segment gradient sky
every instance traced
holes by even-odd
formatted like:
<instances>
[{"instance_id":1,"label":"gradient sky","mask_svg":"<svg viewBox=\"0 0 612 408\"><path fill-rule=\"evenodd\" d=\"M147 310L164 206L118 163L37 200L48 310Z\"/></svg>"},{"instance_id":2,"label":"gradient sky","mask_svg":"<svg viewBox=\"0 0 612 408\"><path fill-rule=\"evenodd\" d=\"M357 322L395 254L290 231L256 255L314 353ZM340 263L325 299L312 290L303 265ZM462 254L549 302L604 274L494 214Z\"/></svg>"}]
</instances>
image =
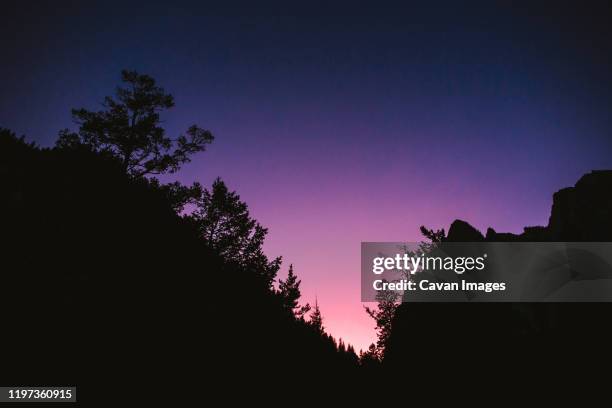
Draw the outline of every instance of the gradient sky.
<instances>
[{"instance_id":1,"label":"gradient sky","mask_svg":"<svg viewBox=\"0 0 612 408\"><path fill-rule=\"evenodd\" d=\"M375 339L372 320L364 313L359 297L359 242L419 240L419 225L446 229L454 218L463 218L482 230L491 225L498 231L520 232L525 225L547 224L553 191L574 184L583 172L611 167L612 54L609 29L610 12L604 7L589 10L560 5L519 7L437 3L428 7L377 5L376 9L338 2L332 7L311 3L297 7L238 6L224 9L201 2L191 4L174 1L170 6L106 2L94 7L76 2L6 5L2 18L0 78L0 124L45 146L52 145L60 128L73 127L69 112L71 107L97 108L105 95L112 93L123 67L149 74L175 96L177 105L164 119L171 135L195 122L213 131L218 140L173 178L186 182L199 181L208 186L218 175L248 203L255 218L270 229L266 249L270 256L284 256L283 276L290 262L302 280L304 301L320 303L328 331L362 349Z\"/></svg>"}]
</instances>

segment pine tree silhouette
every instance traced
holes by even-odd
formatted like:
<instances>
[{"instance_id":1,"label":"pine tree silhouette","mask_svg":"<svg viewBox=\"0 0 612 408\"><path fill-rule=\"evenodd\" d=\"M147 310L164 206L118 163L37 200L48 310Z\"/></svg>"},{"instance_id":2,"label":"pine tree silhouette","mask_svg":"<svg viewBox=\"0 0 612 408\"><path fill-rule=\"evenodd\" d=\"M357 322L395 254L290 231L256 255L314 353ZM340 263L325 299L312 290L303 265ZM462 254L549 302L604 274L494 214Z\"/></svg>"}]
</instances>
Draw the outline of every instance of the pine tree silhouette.
<instances>
[{"instance_id":1,"label":"pine tree silhouette","mask_svg":"<svg viewBox=\"0 0 612 408\"><path fill-rule=\"evenodd\" d=\"M281 296L285 309L299 318L303 318L304 316L311 308L308 303L303 306L299 306L299 300L301 296L300 287L301 280L298 280L293 271L293 264L290 264L287 279L285 280L279 280L279 295Z\"/></svg>"},{"instance_id":2,"label":"pine tree silhouette","mask_svg":"<svg viewBox=\"0 0 612 408\"><path fill-rule=\"evenodd\" d=\"M192 214L187 217L195 226L207 245L229 262L236 263L255 272L264 279L267 286L271 285L279 271L282 258L278 257L270 261L264 253L263 244L268 230L251 217L246 203L242 202L239 195L235 192L231 192L220 178L216 178L212 186L212 190L204 189L194 201L196 207Z\"/></svg>"},{"instance_id":3,"label":"pine tree silhouette","mask_svg":"<svg viewBox=\"0 0 612 408\"><path fill-rule=\"evenodd\" d=\"M315 306L310 316L310 320L309 322L312 327L318 332L322 334L324 333L323 318L318 304L318 300L316 298L315 301Z\"/></svg>"},{"instance_id":4,"label":"pine tree silhouette","mask_svg":"<svg viewBox=\"0 0 612 408\"><path fill-rule=\"evenodd\" d=\"M375 354L377 359L381 360L383 359L388 340L392 332L392 324L395 312L399 304L399 294L394 291L378 291L376 295L377 305L376 309L372 309L366 306L365 309L367 314L375 320L376 324L376 331L378 339L375 348Z\"/></svg>"}]
</instances>

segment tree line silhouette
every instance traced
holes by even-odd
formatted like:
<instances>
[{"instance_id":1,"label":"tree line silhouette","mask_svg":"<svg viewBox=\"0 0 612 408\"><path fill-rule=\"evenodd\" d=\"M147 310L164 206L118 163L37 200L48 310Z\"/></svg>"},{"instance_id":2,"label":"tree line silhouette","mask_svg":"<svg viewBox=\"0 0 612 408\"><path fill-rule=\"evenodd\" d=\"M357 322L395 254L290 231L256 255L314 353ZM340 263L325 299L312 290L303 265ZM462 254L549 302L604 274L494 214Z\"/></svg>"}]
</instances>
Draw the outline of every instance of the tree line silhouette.
<instances>
[{"instance_id":1,"label":"tree line silhouette","mask_svg":"<svg viewBox=\"0 0 612 408\"><path fill-rule=\"evenodd\" d=\"M220 382L257 381L261 369L296 377L309 371L349 378L359 365L353 347L325 333L320 305L301 304L300 282L291 264L286 279L279 279L282 258L269 259L262 249L267 230L249 215L248 206L218 178L209 190L198 183L188 186L177 182L165 184L151 176L176 172L215 139L211 132L193 125L175 139L168 136L161 124L161 113L174 106L174 99L149 76L124 70L115 97L106 97L101 111L72 110L78 131L62 130L54 148L41 148L6 129L0 130L0 173L3 183L1 220L6 266L2 275L2 311L5 322L11 322L3 345L13 351L3 362L2 378L5 384L78 384L79 399L105 406L116 399L139 400L144 396L131 393L129 387L146 385L148 389L180 383L186 386L202 381L193 371L204 368ZM154 399L177 398L171 391L155 395ZM110 394L101 391L112 383L115 390Z\"/></svg>"}]
</instances>

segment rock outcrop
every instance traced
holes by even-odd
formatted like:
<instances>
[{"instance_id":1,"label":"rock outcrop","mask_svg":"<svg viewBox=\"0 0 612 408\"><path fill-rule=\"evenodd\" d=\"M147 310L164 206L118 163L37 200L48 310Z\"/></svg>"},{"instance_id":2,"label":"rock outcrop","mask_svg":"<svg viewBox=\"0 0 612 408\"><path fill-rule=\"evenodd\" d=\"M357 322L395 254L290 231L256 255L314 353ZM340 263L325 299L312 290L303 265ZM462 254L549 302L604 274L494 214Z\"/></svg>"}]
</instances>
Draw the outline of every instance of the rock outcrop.
<instances>
[{"instance_id":1,"label":"rock outcrop","mask_svg":"<svg viewBox=\"0 0 612 408\"><path fill-rule=\"evenodd\" d=\"M484 237L476 228L462 220L455 220L451 225L445 240L451 242L478 242L482 241L499 242L546 242L569 241L573 242L584 241L612 241L612 170L598 170L582 176L575 186L562 189L554 193L550 218L547 226L533 226L525 227L523 234L499 233L489 227Z\"/></svg>"}]
</instances>

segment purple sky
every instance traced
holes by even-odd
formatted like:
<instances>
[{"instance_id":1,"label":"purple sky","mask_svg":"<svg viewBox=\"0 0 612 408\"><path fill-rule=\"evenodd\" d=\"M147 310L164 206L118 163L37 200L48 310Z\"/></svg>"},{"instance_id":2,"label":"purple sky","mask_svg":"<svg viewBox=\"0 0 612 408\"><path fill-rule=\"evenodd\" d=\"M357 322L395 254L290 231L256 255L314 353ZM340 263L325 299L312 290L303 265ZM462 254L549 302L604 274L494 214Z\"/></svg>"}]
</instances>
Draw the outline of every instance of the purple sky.
<instances>
[{"instance_id":1,"label":"purple sky","mask_svg":"<svg viewBox=\"0 0 612 408\"><path fill-rule=\"evenodd\" d=\"M153 76L176 97L177 107L164 118L169 132L175 134L195 122L214 131L217 141L175 177L184 182L199 181L208 186L218 175L248 203L255 218L270 229L266 247L270 256L284 256L283 276L290 262L302 280L304 301L319 301L328 331L362 349L374 340L373 322L365 313L359 298L359 242L419 240L418 226L445 228L458 217L483 230L490 225L499 231L520 232L525 225L547 224L553 191L573 184L584 173L596 168L612 168L610 128L612 86L607 13L557 8L552 16L547 8L518 9L441 7L428 9L324 10L241 11L239 15L212 9L200 2L196 5L125 7L116 16L111 5L81 9L79 3L32 8L33 12L10 8L1 41L5 61L0 68L0 124L44 145L52 144L60 128L72 127L69 111L72 107L94 108L117 85L121 68L135 69Z\"/></svg>"}]
</instances>

